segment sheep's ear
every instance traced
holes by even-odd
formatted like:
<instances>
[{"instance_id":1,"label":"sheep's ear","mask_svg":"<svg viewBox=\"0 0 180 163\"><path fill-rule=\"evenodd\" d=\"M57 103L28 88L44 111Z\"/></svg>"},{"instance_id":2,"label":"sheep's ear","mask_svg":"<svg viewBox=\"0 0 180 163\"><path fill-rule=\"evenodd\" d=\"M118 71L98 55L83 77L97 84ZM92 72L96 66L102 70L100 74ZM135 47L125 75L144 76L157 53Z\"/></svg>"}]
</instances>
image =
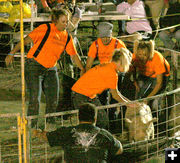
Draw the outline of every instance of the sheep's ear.
<instances>
[{"instance_id":1,"label":"sheep's ear","mask_svg":"<svg viewBox=\"0 0 180 163\"><path fill-rule=\"evenodd\" d=\"M153 119L149 121L145 124L147 128L148 126L149 128L149 126L152 122L156 122L158 119L157 118L153 118Z\"/></svg>"},{"instance_id":2,"label":"sheep's ear","mask_svg":"<svg viewBox=\"0 0 180 163\"><path fill-rule=\"evenodd\" d=\"M125 117L125 121L127 124L131 124L132 122L130 119L126 118Z\"/></svg>"},{"instance_id":3,"label":"sheep's ear","mask_svg":"<svg viewBox=\"0 0 180 163\"><path fill-rule=\"evenodd\" d=\"M137 50L139 43L139 41L137 40L134 41L133 53L136 55L137 55Z\"/></svg>"}]
</instances>

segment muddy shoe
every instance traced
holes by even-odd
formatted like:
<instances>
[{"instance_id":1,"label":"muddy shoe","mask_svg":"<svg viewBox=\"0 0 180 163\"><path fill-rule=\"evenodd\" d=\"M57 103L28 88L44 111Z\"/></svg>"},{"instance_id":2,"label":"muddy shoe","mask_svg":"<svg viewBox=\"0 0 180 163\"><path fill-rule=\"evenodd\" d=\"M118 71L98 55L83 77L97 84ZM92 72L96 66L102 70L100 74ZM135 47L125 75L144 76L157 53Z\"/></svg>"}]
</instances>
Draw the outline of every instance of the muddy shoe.
<instances>
[{"instance_id":1,"label":"muddy shoe","mask_svg":"<svg viewBox=\"0 0 180 163\"><path fill-rule=\"evenodd\" d=\"M46 123L45 130L46 131L48 132L55 131L57 128L55 123Z\"/></svg>"}]
</instances>

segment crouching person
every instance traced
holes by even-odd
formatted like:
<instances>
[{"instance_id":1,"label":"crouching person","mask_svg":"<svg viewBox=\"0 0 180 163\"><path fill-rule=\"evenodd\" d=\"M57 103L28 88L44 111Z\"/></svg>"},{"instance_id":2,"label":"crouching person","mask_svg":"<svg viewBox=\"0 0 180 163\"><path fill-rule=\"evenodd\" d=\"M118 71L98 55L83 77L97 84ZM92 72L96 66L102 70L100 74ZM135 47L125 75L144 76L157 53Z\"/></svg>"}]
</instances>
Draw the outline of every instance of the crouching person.
<instances>
[{"instance_id":1,"label":"crouching person","mask_svg":"<svg viewBox=\"0 0 180 163\"><path fill-rule=\"evenodd\" d=\"M80 104L87 102L89 102L95 104L96 106L100 106L101 104L97 96L97 95L102 93L105 90L110 89L112 96L116 101L121 102L130 102L130 100L123 96L118 90L118 85L117 87L118 79L118 72L126 72L129 70L129 66L131 62L131 58L130 53L127 49L123 48L122 48L115 50L112 58L112 62L110 63L98 65L94 67L88 71L73 85L72 90L72 100L75 109L78 109ZM97 125L98 127L107 128L108 124L108 117L105 110L99 110L98 112L97 121Z\"/></svg>"},{"instance_id":2,"label":"crouching person","mask_svg":"<svg viewBox=\"0 0 180 163\"><path fill-rule=\"evenodd\" d=\"M91 162L94 163L106 163L111 157L111 160L117 155L121 154L123 150L121 143L115 138L108 131L95 126L97 113L95 105L88 103L86 103L79 106L79 125L71 127L64 127L60 128L55 131L51 132L42 132L38 130L34 130L33 132L33 136L35 136L45 140L46 141L48 141L50 146L60 146L63 148L64 152L64 156L66 163L80 162L87 163Z\"/></svg>"},{"instance_id":3,"label":"crouching person","mask_svg":"<svg viewBox=\"0 0 180 163\"><path fill-rule=\"evenodd\" d=\"M167 60L163 57L161 53L155 50L154 49L154 42L152 41L136 41L134 44L134 50L132 62L133 62L134 74L134 82L136 87L137 97L137 98L141 98L150 97L163 92L165 90L168 80L169 82L170 70L170 66Z\"/></svg>"}]
</instances>

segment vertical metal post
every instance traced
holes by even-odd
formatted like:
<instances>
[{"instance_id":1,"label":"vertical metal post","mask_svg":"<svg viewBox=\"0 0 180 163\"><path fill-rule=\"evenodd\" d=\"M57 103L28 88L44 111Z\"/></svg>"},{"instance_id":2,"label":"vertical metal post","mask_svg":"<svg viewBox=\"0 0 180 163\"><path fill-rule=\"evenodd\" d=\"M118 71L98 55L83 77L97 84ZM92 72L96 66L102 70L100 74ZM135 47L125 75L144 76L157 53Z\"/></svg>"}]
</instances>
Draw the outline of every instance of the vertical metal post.
<instances>
[{"instance_id":1,"label":"vertical metal post","mask_svg":"<svg viewBox=\"0 0 180 163\"><path fill-rule=\"evenodd\" d=\"M21 137L21 133L22 127L21 129L22 125L21 127L21 121L22 123L21 119L20 114L17 118L18 124L18 147L19 159L19 163L22 163L22 144ZM1 159L0 161L1 163Z\"/></svg>"},{"instance_id":2,"label":"vertical metal post","mask_svg":"<svg viewBox=\"0 0 180 163\"><path fill-rule=\"evenodd\" d=\"M0 162L2 162L1 155L1 141L0 144Z\"/></svg>"},{"instance_id":3,"label":"vertical metal post","mask_svg":"<svg viewBox=\"0 0 180 163\"><path fill-rule=\"evenodd\" d=\"M24 38L23 21L23 0L20 0L20 28L21 44L21 74L22 90L22 119L23 135L23 145L24 149L23 147L24 153L24 163L27 163L27 148L26 133L27 135L26 130L26 126L27 122L25 118L25 84L24 67Z\"/></svg>"},{"instance_id":4,"label":"vertical metal post","mask_svg":"<svg viewBox=\"0 0 180 163\"><path fill-rule=\"evenodd\" d=\"M172 55L173 67L173 89L176 89L177 87L177 83L178 79L177 75L178 63L178 56L175 51L172 51Z\"/></svg>"}]
</instances>

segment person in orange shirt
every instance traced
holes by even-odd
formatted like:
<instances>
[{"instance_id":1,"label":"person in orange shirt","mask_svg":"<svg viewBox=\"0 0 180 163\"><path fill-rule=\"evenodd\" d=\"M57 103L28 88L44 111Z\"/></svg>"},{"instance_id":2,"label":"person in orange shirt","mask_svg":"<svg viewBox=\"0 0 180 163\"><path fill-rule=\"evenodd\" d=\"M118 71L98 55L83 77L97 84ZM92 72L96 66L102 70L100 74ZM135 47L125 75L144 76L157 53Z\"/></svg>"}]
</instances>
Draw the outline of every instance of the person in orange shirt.
<instances>
[{"instance_id":1,"label":"person in orange shirt","mask_svg":"<svg viewBox=\"0 0 180 163\"><path fill-rule=\"evenodd\" d=\"M150 41L136 41L134 44L134 50L132 62L134 74L134 83L136 87L137 98L141 98L150 97L155 95L164 91L169 80L170 72L170 66L168 62L162 55L162 54L155 50L154 49L154 43L151 39Z\"/></svg>"},{"instance_id":2,"label":"person in orange shirt","mask_svg":"<svg viewBox=\"0 0 180 163\"><path fill-rule=\"evenodd\" d=\"M109 63L111 62L113 53L115 49L117 49L122 48L120 47L126 48L126 47L123 41L119 40L114 37L112 37L113 24L112 24L108 22L101 22L97 27L99 35L98 34L98 39L94 41L91 45L89 49L87 61L86 66L86 71L87 71L92 67L93 63L96 58L97 57L100 63L101 64L105 63Z\"/></svg>"},{"instance_id":3,"label":"person in orange shirt","mask_svg":"<svg viewBox=\"0 0 180 163\"><path fill-rule=\"evenodd\" d=\"M81 104L86 102L90 102L95 104L96 106L100 106L101 104L97 96L97 95L102 93L105 90L110 89L112 96L116 101L121 102L129 102L130 100L123 96L118 90L118 84L117 86L118 80L118 73L121 72L126 72L128 71L131 60L130 52L126 49L125 48L122 48L115 50L114 54L112 58L112 62L105 64L101 64L94 67L88 71L73 85L72 90L72 101L75 109L78 109ZM108 118L106 114L105 110L98 110L97 126L104 128L108 127Z\"/></svg>"},{"instance_id":4,"label":"person in orange shirt","mask_svg":"<svg viewBox=\"0 0 180 163\"><path fill-rule=\"evenodd\" d=\"M56 112L57 105L59 92L59 81L56 64L64 50L71 56L71 58L77 65L81 70L81 75L85 70L77 53L76 49L74 45L72 35L68 43L68 34L66 30L69 19L69 13L65 10L61 9L59 10L52 10L52 24L43 24L36 28L29 34L25 37L24 42L24 46L30 43L34 43L32 47L28 52L25 64L25 78L27 86L29 93L29 103L27 115L37 115L39 112L39 108L41 96L42 84L43 86L43 90L45 94L46 98L46 113ZM6 64L8 65L13 62L14 54L20 50L21 46L20 41L10 53L6 58ZM47 118L47 122L50 124L54 123L54 118ZM37 119L34 119L31 124L33 128L37 125Z\"/></svg>"},{"instance_id":5,"label":"person in orange shirt","mask_svg":"<svg viewBox=\"0 0 180 163\"><path fill-rule=\"evenodd\" d=\"M117 49L122 48L120 47L126 48L126 47L123 41L120 40L115 38L116 37L112 37L113 24L112 24L108 22L100 22L98 26L97 27L99 35L98 34L98 39L94 41L91 45L89 49L88 56L86 64L86 71L88 71L92 66L95 59L97 58L100 63L101 64L105 63L109 63L111 62L113 53L115 49ZM108 95L107 91L104 91L100 96L100 100L104 105L108 104ZM119 78L118 85L120 86L124 76L122 72L119 76Z\"/></svg>"}]
</instances>

